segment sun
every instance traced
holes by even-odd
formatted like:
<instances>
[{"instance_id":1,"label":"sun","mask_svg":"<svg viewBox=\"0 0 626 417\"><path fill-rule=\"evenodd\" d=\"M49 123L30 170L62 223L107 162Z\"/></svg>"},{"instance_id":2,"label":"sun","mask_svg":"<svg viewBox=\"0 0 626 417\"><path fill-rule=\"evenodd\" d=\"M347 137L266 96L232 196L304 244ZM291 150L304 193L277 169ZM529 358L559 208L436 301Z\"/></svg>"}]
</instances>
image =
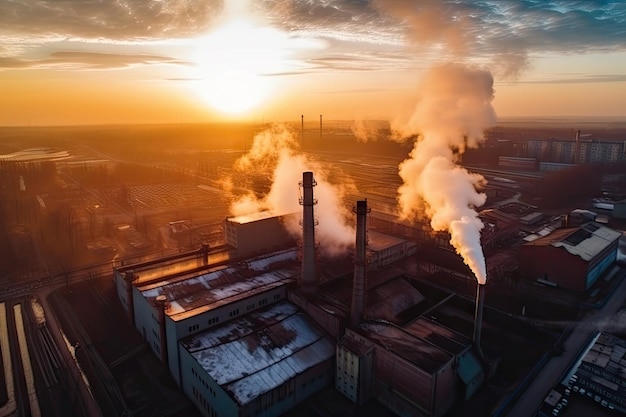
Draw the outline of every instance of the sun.
<instances>
[{"instance_id":1,"label":"sun","mask_svg":"<svg viewBox=\"0 0 626 417\"><path fill-rule=\"evenodd\" d=\"M196 93L214 109L230 115L242 114L257 107L270 97L275 87L274 75L287 70L287 56L289 52L288 38L284 33L269 27L255 26L252 21L237 19L223 24L207 35L196 40L195 65L193 71L193 87Z\"/></svg>"}]
</instances>

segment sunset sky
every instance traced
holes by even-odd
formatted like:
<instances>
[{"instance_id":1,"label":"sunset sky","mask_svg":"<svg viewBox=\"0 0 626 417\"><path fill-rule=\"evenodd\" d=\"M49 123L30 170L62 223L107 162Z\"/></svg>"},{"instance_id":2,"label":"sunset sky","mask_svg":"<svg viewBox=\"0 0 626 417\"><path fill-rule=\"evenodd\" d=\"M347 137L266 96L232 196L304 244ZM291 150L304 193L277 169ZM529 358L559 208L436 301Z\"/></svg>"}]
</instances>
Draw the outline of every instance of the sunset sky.
<instances>
[{"instance_id":1,"label":"sunset sky","mask_svg":"<svg viewBox=\"0 0 626 417\"><path fill-rule=\"evenodd\" d=\"M0 125L56 125L160 122L169 123L208 122L230 119L250 121L295 121L303 114L314 121L322 113L326 119L391 119L415 107L419 76L433 65L448 62L479 66L493 73L495 94L493 105L499 117L626 116L626 1L553 1L315 0L36 0L0 0Z\"/></svg>"}]
</instances>

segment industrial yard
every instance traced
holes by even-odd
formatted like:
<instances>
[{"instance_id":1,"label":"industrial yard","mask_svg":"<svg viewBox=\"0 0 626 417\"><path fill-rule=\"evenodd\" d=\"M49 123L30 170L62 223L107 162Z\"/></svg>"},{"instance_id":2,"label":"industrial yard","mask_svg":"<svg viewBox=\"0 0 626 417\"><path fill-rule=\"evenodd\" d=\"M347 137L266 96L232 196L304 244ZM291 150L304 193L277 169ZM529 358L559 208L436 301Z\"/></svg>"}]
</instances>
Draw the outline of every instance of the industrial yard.
<instances>
[{"instance_id":1,"label":"industrial yard","mask_svg":"<svg viewBox=\"0 0 626 417\"><path fill-rule=\"evenodd\" d=\"M148 286L163 286L163 294L169 294L170 270L188 271L227 267L229 259L240 263L261 255L254 245L244 250L243 241L253 235L228 212L231 202L251 188L259 197L269 192L273 177L260 169L257 176L239 174L233 166L250 148L257 126L225 127L210 134L225 140L203 141L208 128L192 127L160 129L145 127L104 130L99 141L85 133L89 130L68 131L6 130L0 154L8 155L26 142L39 147L44 134L52 151L45 151L40 171L30 171L25 190L17 191L4 207L8 233L1 242L14 261L2 274L12 362L3 357L5 379L22 355L16 353L20 310L24 311L26 334L35 370L34 388L26 378L19 378L15 390L23 402L35 388L40 395L37 404L54 415L87 415L61 349L72 349L103 415L203 415L191 394L186 392L135 321L132 311L120 299L121 278L114 282L113 272L139 274L135 286L151 304ZM438 407L446 403L445 416L507 414L521 386L551 358L560 357L573 326L591 312L602 308L624 279L620 266L599 261L610 252L615 257L623 220L605 213L609 222L596 220L592 229L584 229L586 212L593 209L591 201L581 198L560 208L544 206L535 191L544 174L509 171L485 163L491 156L468 155L467 166L487 179L487 203L479 214L486 227L482 235L488 278L481 343L490 374L478 390L469 381L455 382L449 398L416 399L425 415L443 415ZM392 272L372 273L366 317L382 319L409 332L429 332L450 341L437 341L438 362L420 366L434 373L464 361L474 348L476 283L466 265L450 247L444 235L431 233L426 223L400 221L393 214L399 185L398 166L408 151L405 144L358 143L329 132L323 136L313 128L302 131L303 154L330 170L334 184L344 184L340 203L351 210L360 201L368 202L369 268ZM576 279L565 280L552 270L541 281L520 276L520 252L534 250L521 269L535 277L531 259L550 260L541 243L544 230L563 230L564 224L573 230L562 235L558 244L576 246L579 239L596 239L598 263L605 265L600 273L593 272L594 260L569 271ZM381 401L373 395L359 405L326 386L290 411L288 415L366 415L395 415L389 409L399 405L386 393ZM341 259L319 257L319 304L324 311L343 311L346 319L350 314L353 268L351 254ZM306 310L300 290L292 288L302 268L296 257L284 260L275 268L291 267L274 300L286 300ZM68 342L65 346L30 313L32 295L56 317ZM362 335L388 334L389 340L399 337L375 321L358 325ZM124 139L151 140L141 157L125 151ZM320 318L318 310L306 312L316 320L341 322L341 316ZM229 241L228 224L239 232L239 244ZM3 161L6 178L20 176L7 162ZM514 134L502 135L506 129L492 132L491 143ZM292 178L296 207L301 177ZM0 389L0 400L11 397L9 384ZM181 135L182 139L171 146L170 135ZM344 325L335 324L323 330L331 333ZM203 243L206 249L207 263L202 267ZM51 165L57 174L45 180ZM387 381L372 392L384 392ZM577 226L579 231L576 238L568 238ZM252 278L248 269L240 281ZM351 342L344 341L348 353Z\"/></svg>"}]
</instances>

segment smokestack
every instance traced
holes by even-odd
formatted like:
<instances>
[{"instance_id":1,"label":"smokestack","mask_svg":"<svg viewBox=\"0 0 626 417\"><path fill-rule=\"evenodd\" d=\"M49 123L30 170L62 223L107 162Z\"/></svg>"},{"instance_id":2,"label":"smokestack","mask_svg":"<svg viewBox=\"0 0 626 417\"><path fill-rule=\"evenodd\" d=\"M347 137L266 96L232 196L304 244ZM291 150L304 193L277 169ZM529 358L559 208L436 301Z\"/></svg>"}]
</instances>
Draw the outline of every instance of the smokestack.
<instances>
[{"instance_id":1,"label":"smokestack","mask_svg":"<svg viewBox=\"0 0 626 417\"><path fill-rule=\"evenodd\" d=\"M165 328L165 316L166 312L169 307L169 303L165 295L158 295L155 300L156 306L156 317L159 328L160 354L162 362L167 365L168 361L167 348L167 342Z\"/></svg>"},{"instance_id":2,"label":"smokestack","mask_svg":"<svg viewBox=\"0 0 626 417\"><path fill-rule=\"evenodd\" d=\"M575 141L574 160L574 164L578 164L579 163L581 147L580 138L581 131L577 129L576 134Z\"/></svg>"},{"instance_id":3,"label":"smokestack","mask_svg":"<svg viewBox=\"0 0 626 417\"><path fill-rule=\"evenodd\" d=\"M201 246L201 253L202 261L203 265L208 265L209 257L209 244L205 242L203 242Z\"/></svg>"},{"instance_id":4,"label":"smokestack","mask_svg":"<svg viewBox=\"0 0 626 417\"><path fill-rule=\"evenodd\" d=\"M320 126L319 131L320 139L322 139L322 116L320 113Z\"/></svg>"},{"instance_id":5,"label":"smokestack","mask_svg":"<svg viewBox=\"0 0 626 417\"><path fill-rule=\"evenodd\" d=\"M300 185L303 189L303 194L300 199L300 203L303 207L302 227L303 231L302 258L301 284L302 290L305 294L312 294L316 292L317 285L316 268L315 262L316 258L315 228L316 224L313 207L317 202L313 197L313 188L316 184L312 172L303 172L303 179Z\"/></svg>"},{"instance_id":6,"label":"smokestack","mask_svg":"<svg viewBox=\"0 0 626 417\"><path fill-rule=\"evenodd\" d=\"M473 337L473 343L474 349L479 356L484 362L484 356L480 345L481 341L482 321L483 317L484 295L484 291L485 285L483 284L477 283L476 303L475 312L474 328Z\"/></svg>"},{"instance_id":7,"label":"smokestack","mask_svg":"<svg viewBox=\"0 0 626 417\"><path fill-rule=\"evenodd\" d=\"M304 117L305 116L301 115L301 146L302 150L304 146Z\"/></svg>"},{"instance_id":8,"label":"smokestack","mask_svg":"<svg viewBox=\"0 0 626 417\"><path fill-rule=\"evenodd\" d=\"M354 264L355 262L352 292L352 300L351 309L350 324L353 328L359 325L364 312L365 300L365 280L367 233L367 227L366 222L368 210L367 204L367 200L357 201L357 206L353 211L357 214L356 237L356 246Z\"/></svg>"}]
</instances>

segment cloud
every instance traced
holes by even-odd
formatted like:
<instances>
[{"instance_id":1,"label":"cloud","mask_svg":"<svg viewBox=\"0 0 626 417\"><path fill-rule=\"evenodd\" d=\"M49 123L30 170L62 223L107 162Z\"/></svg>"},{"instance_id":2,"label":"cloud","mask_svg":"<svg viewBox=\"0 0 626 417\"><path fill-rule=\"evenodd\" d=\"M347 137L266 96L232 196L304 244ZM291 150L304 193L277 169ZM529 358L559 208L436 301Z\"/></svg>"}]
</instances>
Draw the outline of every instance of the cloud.
<instances>
[{"instance_id":1,"label":"cloud","mask_svg":"<svg viewBox=\"0 0 626 417\"><path fill-rule=\"evenodd\" d=\"M125 68L137 65L160 64L184 64L186 62L167 57L152 55L137 54L133 55L89 52L62 51L52 53L48 57L40 59L28 59L6 58L0 57L0 70L7 69L52 68L61 69L91 69L95 70Z\"/></svg>"},{"instance_id":2,"label":"cloud","mask_svg":"<svg viewBox=\"0 0 626 417\"><path fill-rule=\"evenodd\" d=\"M290 73L332 70L363 70L376 71L421 68L428 61L462 61L475 64L488 64L497 79L513 79L530 66L532 55L548 53L567 54L626 51L626 8L620 0L594 1L530 0L510 1L488 0L481 1L465 0L446 1L436 0L248 0L248 10L273 26L286 31L295 39L318 40L325 47L297 56L306 66ZM48 41L59 42L63 40L114 43L137 43L192 38L207 32L233 0L128 0L107 1L86 0L41 0L37 1L0 1L0 56L4 56L4 68L30 66L31 61L9 60L5 58L24 58L33 46Z\"/></svg>"},{"instance_id":3,"label":"cloud","mask_svg":"<svg viewBox=\"0 0 626 417\"><path fill-rule=\"evenodd\" d=\"M575 84L604 83L615 83L626 82L626 74L592 74L588 75L576 74L564 74L562 77L554 79L554 78L538 80L527 80L517 81L516 84Z\"/></svg>"},{"instance_id":4,"label":"cloud","mask_svg":"<svg viewBox=\"0 0 626 417\"><path fill-rule=\"evenodd\" d=\"M408 45L408 53L416 60L423 59L425 54L435 54L441 60L450 59L489 63L495 74L504 78L514 78L530 66L529 56L535 53L581 53L626 50L626 8L621 1L591 1L530 0L510 2L494 0L477 2L468 0L449 1L431 0L410 1L402 0L327 0L322 2L265 0L258 4L272 18L274 23L299 36L320 38L333 41L328 45L337 55L341 54L364 62L358 64L354 62L345 68L367 67L367 63L375 63L369 69L378 70L387 63L379 56L355 55L348 49L341 50L341 45L386 46Z\"/></svg>"},{"instance_id":5,"label":"cloud","mask_svg":"<svg viewBox=\"0 0 626 417\"><path fill-rule=\"evenodd\" d=\"M222 9L223 0L128 0L108 1L86 0L40 0L36 1L0 1L0 20L1 36L52 38L61 37L86 39L129 40L176 38L192 35L206 28Z\"/></svg>"}]
</instances>

